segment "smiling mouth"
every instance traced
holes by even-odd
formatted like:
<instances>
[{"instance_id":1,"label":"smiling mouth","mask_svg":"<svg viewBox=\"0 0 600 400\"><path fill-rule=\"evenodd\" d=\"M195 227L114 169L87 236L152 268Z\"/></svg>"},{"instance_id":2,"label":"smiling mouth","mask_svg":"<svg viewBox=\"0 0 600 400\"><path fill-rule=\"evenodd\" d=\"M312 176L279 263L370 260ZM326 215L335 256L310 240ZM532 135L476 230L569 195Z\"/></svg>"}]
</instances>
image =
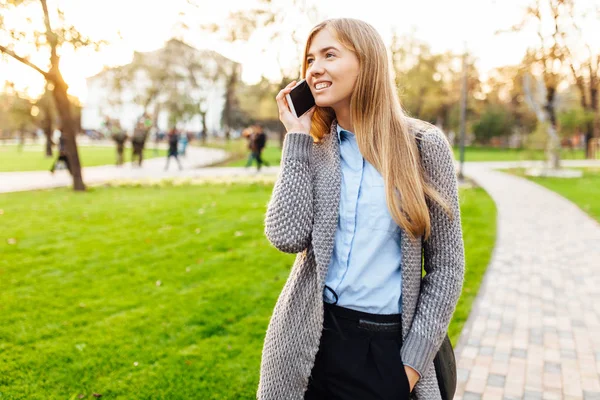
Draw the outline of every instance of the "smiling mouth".
<instances>
[{"instance_id":1,"label":"smiling mouth","mask_svg":"<svg viewBox=\"0 0 600 400\"><path fill-rule=\"evenodd\" d=\"M331 87L332 85L330 82L329 84L325 86L326 85L319 84L315 86L315 89L318 93L318 91L322 91Z\"/></svg>"}]
</instances>

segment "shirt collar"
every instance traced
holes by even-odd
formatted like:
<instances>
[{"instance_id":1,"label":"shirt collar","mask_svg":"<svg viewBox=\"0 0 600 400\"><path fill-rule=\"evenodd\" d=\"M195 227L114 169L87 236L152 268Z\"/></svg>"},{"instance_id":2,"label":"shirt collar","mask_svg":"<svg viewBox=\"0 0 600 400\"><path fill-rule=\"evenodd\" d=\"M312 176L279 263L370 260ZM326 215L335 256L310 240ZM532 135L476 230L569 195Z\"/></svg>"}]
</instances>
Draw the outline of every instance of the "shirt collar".
<instances>
[{"instance_id":1,"label":"shirt collar","mask_svg":"<svg viewBox=\"0 0 600 400\"><path fill-rule=\"evenodd\" d=\"M353 137L354 135L353 133L349 131L342 128L341 127L338 123L337 125L337 132L338 140L341 144L343 137Z\"/></svg>"}]
</instances>

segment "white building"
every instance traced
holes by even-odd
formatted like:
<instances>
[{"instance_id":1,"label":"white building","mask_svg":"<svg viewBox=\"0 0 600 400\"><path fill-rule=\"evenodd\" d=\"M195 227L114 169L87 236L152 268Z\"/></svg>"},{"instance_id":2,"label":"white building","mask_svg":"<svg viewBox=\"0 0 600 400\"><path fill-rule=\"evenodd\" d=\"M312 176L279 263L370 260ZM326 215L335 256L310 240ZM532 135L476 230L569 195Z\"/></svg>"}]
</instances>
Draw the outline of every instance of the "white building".
<instances>
[{"instance_id":1,"label":"white building","mask_svg":"<svg viewBox=\"0 0 600 400\"><path fill-rule=\"evenodd\" d=\"M137 120L145 111L155 120L160 131L171 129L169 109L185 103L192 106L186 117L179 120L177 125L179 129L197 132L202 131L202 119L199 112L194 114L194 107L206 110L206 125L208 134L213 135L222 131L221 119L225 101L227 81L234 71L238 79L241 77L241 65L213 51L207 50L198 50L176 39L171 39L159 50L144 53L136 52L131 64L109 69L87 79L87 97L82 112L81 124L84 130L102 130L106 117L119 120L123 129L131 132Z\"/></svg>"}]
</instances>

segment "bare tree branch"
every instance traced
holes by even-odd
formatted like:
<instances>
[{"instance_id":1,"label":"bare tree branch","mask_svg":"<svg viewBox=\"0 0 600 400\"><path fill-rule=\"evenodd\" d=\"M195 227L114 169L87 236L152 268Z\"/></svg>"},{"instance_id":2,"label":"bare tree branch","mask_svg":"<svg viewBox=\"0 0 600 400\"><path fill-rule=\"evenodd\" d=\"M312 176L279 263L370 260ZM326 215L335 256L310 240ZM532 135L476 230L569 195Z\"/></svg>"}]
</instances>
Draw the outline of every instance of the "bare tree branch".
<instances>
[{"instance_id":1,"label":"bare tree branch","mask_svg":"<svg viewBox=\"0 0 600 400\"><path fill-rule=\"evenodd\" d=\"M32 63L27 59L18 55L9 49L4 46L0 45L0 52L8 55L19 61L24 64L34 69L40 73L47 79L48 79L48 73L39 67Z\"/></svg>"},{"instance_id":2,"label":"bare tree branch","mask_svg":"<svg viewBox=\"0 0 600 400\"><path fill-rule=\"evenodd\" d=\"M52 31L50 21L48 9L47 5L46 0L40 0L43 9L44 17L44 22L46 29L46 34L47 40L50 45L51 49L51 63L53 67L58 65L57 46L57 39L56 34Z\"/></svg>"}]
</instances>

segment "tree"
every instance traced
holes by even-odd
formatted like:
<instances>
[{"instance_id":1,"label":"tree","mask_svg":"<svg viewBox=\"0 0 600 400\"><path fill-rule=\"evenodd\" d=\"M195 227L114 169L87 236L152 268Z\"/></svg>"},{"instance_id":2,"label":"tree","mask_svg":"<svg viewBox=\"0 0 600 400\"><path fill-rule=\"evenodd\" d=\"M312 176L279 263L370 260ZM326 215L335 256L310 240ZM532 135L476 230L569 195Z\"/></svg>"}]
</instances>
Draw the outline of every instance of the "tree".
<instances>
[{"instance_id":1,"label":"tree","mask_svg":"<svg viewBox=\"0 0 600 400\"><path fill-rule=\"evenodd\" d=\"M279 83L270 82L264 75L258 83L251 85L246 85L242 83L239 88L240 107L248 115L250 119L257 121L278 120L278 108L276 102L272 100L276 97L279 90Z\"/></svg>"},{"instance_id":2,"label":"tree","mask_svg":"<svg viewBox=\"0 0 600 400\"><path fill-rule=\"evenodd\" d=\"M237 96L237 88L239 77L239 72L236 64L228 69L232 70L225 73L226 79L225 106L224 106L222 116L222 123L225 129L225 136L226 140L230 140L230 134L231 128L238 128L248 123L248 120L244 112L240 107L239 100Z\"/></svg>"},{"instance_id":3,"label":"tree","mask_svg":"<svg viewBox=\"0 0 600 400\"><path fill-rule=\"evenodd\" d=\"M461 55L457 55L450 52L439 54L432 53L429 45L416 39L411 35L400 37L394 34L390 48L391 57L399 93L404 106L411 116L431 122L441 127L446 131L458 129L459 121L459 107L462 82L462 76ZM467 89L470 94L467 104L467 111L470 116L475 110L475 102L481 95L481 83L473 59L469 57L467 61L468 68Z\"/></svg>"},{"instance_id":4,"label":"tree","mask_svg":"<svg viewBox=\"0 0 600 400\"><path fill-rule=\"evenodd\" d=\"M560 32L564 45L565 59L580 94L580 103L583 113L579 121L584 123L584 145L586 152L586 158L591 158L591 138L600 136L600 114L599 101L600 79L600 54L598 50L594 50L588 41L590 37L596 38L595 34L589 33L586 37L577 21L584 18L583 14L592 15L600 16L600 6L596 0L592 10L586 10L576 14L574 4L570 4L568 15L571 27L570 31L559 25ZM576 47L581 47L585 49L579 57L577 54ZM572 37L568 34L573 32ZM568 119L573 122L573 118Z\"/></svg>"},{"instance_id":5,"label":"tree","mask_svg":"<svg viewBox=\"0 0 600 400\"><path fill-rule=\"evenodd\" d=\"M12 83L6 83L5 93L2 95L3 111L0 115L2 117L2 128L6 130L9 136L14 136L15 131L18 135L19 141L19 150L24 142L26 133L35 129L35 119L32 112L33 106L31 101L16 91Z\"/></svg>"},{"instance_id":6,"label":"tree","mask_svg":"<svg viewBox=\"0 0 600 400\"><path fill-rule=\"evenodd\" d=\"M45 153L47 157L52 157L52 145L54 144L52 140L53 126L55 122L57 112L52 98L52 94L47 85L46 86L44 92L35 103L35 104L39 111L37 118L39 127L43 130L45 138L46 138Z\"/></svg>"},{"instance_id":7,"label":"tree","mask_svg":"<svg viewBox=\"0 0 600 400\"><path fill-rule=\"evenodd\" d=\"M511 113L504 106L495 104L488 106L477 122L473 126L473 132L477 140L483 143L488 144L491 138L504 136L508 136L512 131L514 124L514 120Z\"/></svg>"},{"instance_id":8,"label":"tree","mask_svg":"<svg viewBox=\"0 0 600 400\"><path fill-rule=\"evenodd\" d=\"M196 49L178 39L171 39L166 43L165 47L150 53L135 53L132 63L108 71L109 88L112 93L113 105L121 105L123 96L133 98L134 102L142 108L144 113L150 113L152 109L156 126L159 112L164 111L168 113L168 124L175 127L179 122L188 121L198 114L202 121L202 139L206 139L206 115L208 111L208 97L214 85L223 85L230 100L226 105L227 112L235 111L235 99L231 97L237 80L239 65L213 51ZM236 71L232 82L232 70ZM231 119L235 124L235 112Z\"/></svg>"},{"instance_id":9,"label":"tree","mask_svg":"<svg viewBox=\"0 0 600 400\"><path fill-rule=\"evenodd\" d=\"M68 86L63 77L60 70L60 51L63 46L71 46L76 50L80 48L90 46L98 49L104 42L95 42L82 34L74 26L67 23L61 10L57 9L55 14L59 23L55 25L51 17L46 0L8 0L0 3L0 9L3 13L0 19L0 29L9 33L2 38L8 42L0 43L0 52L39 72L45 79L52 94L60 120L60 127L65 139L65 150L71 166L74 190L81 191L85 190L85 185L82 178L80 161L76 141L77 123L73 117L71 102L68 95ZM40 30L33 29L27 30L7 26L5 15L11 14L15 16L26 13L30 5L38 2L41 7L41 18L44 28ZM34 45L37 50L46 49L49 53L49 63L45 66L39 66L30 61L29 57L18 53L16 49L27 45ZM34 27L31 19L27 26Z\"/></svg>"},{"instance_id":10,"label":"tree","mask_svg":"<svg viewBox=\"0 0 600 400\"><path fill-rule=\"evenodd\" d=\"M560 142L557 127L557 121L555 103L558 87L563 80L562 64L564 59L564 45L562 41L561 29L564 19L573 3L573 0L536 0L526 8L522 21L509 29L510 32L522 32L531 24L535 24L538 41L536 45L528 50L524 62L527 72L523 86L528 104L533 108L539 123L545 126L548 138L546 151L547 159L550 167L556 169L560 167ZM543 86L541 86L543 100L539 100L531 86L531 81L529 73L541 75Z\"/></svg>"},{"instance_id":11,"label":"tree","mask_svg":"<svg viewBox=\"0 0 600 400\"><path fill-rule=\"evenodd\" d=\"M269 35L269 39L263 51L276 52L278 66L280 71L281 79L278 86L280 91L293 80L298 80L301 69L301 57L306 37L300 37L307 25L314 25L324 19L315 5L308 5L302 0L259 0L250 9L231 12L225 20L200 27L215 34L220 34L222 38L231 43L247 43L254 33L265 33ZM282 145L285 132L282 124L280 130L280 145ZM290 48L294 50L291 57L289 53L283 50ZM199 9L199 5L192 0L187 1Z\"/></svg>"},{"instance_id":12,"label":"tree","mask_svg":"<svg viewBox=\"0 0 600 400\"><path fill-rule=\"evenodd\" d=\"M536 121L536 117L527 104L526 104L522 85L524 70L519 64L514 66L505 66L494 69L490 72L485 84L486 89L485 98L480 104L481 109L478 110L479 115L484 116L490 109L496 109L500 108L509 115L511 122L511 133L519 135L529 134L535 129Z\"/></svg>"}]
</instances>

